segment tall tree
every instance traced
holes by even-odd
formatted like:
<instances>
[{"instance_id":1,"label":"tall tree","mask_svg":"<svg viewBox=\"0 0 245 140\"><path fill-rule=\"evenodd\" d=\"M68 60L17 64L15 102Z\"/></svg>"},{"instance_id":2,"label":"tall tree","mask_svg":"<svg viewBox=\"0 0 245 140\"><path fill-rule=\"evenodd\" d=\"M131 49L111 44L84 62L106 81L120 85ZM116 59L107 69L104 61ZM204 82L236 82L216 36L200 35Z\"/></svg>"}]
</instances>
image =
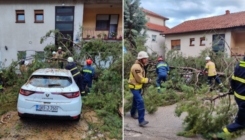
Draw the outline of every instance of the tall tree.
<instances>
[{"instance_id":1,"label":"tall tree","mask_svg":"<svg viewBox=\"0 0 245 140\"><path fill-rule=\"evenodd\" d=\"M140 4L140 0L125 0L124 3L124 39L125 39L130 42L130 47L136 47L136 38L140 33L143 30L141 29L146 29L146 27L145 25L147 21L145 17L145 14L139 6Z\"/></svg>"}]
</instances>

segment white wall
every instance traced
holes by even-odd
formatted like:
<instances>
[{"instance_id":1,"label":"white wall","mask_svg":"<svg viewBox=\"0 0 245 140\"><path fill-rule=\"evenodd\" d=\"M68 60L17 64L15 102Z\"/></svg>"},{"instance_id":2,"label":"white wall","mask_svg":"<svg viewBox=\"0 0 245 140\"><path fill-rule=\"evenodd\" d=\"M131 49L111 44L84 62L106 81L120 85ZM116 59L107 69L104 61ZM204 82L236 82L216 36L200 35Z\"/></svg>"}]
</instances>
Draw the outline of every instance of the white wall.
<instances>
[{"instance_id":1,"label":"white wall","mask_svg":"<svg viewBox=\"0 0 245 140\"><path fill-rule=\"evenodd\" d=\"M147 22L153 23L158 25L165 26L165 22L164 19L155 17L154 16L146 15L146 17L147 21L149 17L151 19Z\"/></svg>"},{"instance_id":2,"label":"white wall","mask_svg":"<svg viewBox=\"0 0 245 140\"><path fill-rule=\"evenodd\" d=\"M55 29L55 6L61 6L61 3L57 2L57 3L53 2L48 4L18 4L1 4L0 7L1 10L0 15L1 20L0 21L0 48L1 54L0 59L5 62L5 66L9 66L12 61L17 61L17 51L42 51L46 45L50 43L54 43L54 39L50 39L46 40L43 44L40 44L40 38L45 35L47 31ZM75 39L80 25L82 25L83 11L83 4L72 4L66 3L65 7L66 6L75 6L74 23L74 41ZM44 12L44 23L34 23L34 10L37 10L41 8ZM16 23L16 16L15 10L24 10L25 16L25 23ZM8 50L4 50L4 46L8 46Z\"/></svg>"},{"instance_id":3,"label":"white wall","mask_svg":"<svg viewBox=\"0 0 245 140\"><path fill-rule=\"evenodd\" d=\"M151 53L155 52L159 55L162 55L162 57L164 52L163 49L161 47L164 45L165 39L164 37L160 35L160 32L149 30L148 30L146 34L147 34L148 38L147 36L147 42L146 40L145 46L147 46L147 49L148 53L153 54ZM152 35L156 35L157 37L156 36L156 41L152 41Z\"/></svg>"},{"instance_id":4,"label":"white wall","mask_svg":"<svg viewBox=\"0 0 245 140\"><path fill-rule=\"evenodd\" d=\"M180 43L181 47L180 51L186 56L198 56L202 50L206 49L207 48L211 48L212 46L212 37L214 33L211 33L202 32L198 33L191 33L181 34L169 35L165 35L165 43L168 50L171 50L171 40L176 40L180 39L181 45ZM217 33L221 34L225 34L225 38L226 42L230 45L231 39L231 34L230 30L225 30L227 31L220 31ZM200 46L200 39L202 37L206 37L205 46ZM194 46L190 46L190 38L195 38L195 44ZM230 57L230 51L226 43L225 45L226 52Z\"/></svg>"}]
</instances>

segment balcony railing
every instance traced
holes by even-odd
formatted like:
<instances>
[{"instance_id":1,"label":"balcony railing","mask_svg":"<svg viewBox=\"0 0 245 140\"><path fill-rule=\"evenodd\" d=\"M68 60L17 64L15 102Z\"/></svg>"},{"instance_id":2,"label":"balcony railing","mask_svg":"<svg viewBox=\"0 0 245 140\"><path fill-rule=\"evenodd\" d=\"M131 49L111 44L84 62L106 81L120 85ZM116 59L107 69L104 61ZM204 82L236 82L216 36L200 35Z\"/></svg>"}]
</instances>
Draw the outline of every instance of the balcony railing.
<instances>
[{"instance_id":1,"label":"balcony railing","mask_svg":"<svg viewBox=\"0 0 245 140\"><path fill-rule=\"evenodd\" d=\"M83 29L82 38L85 40L89 40L93 38L99 38L107 40L122 40L122 29L123 28L119 27L116 32L116 36L113 36L112 32L108 31L99 31L94 29L96 28L85 28Z\"/></svg>"}]
</instances>

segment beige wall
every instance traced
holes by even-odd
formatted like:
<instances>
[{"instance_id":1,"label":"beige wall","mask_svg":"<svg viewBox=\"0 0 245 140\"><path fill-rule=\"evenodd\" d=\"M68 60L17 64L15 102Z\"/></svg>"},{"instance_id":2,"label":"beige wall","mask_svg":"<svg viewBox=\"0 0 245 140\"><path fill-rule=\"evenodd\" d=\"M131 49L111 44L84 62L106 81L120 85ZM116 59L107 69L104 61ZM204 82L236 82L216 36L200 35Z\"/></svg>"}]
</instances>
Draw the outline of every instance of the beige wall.
<instances>
[{"instance_id":1,"label":"beige wall","mask_svg":"<svg viewBox=\"0 0 245 140\"><path fill-rule=\"evenodd\" d=\"M95 31L96 23L96 15L99 14L119 14L118 27L118 36L122 35L122 7L108 8L96 8L98 7L92 8L86 8L86 4L84 10L83 24L83 28L86 29L91 29L91 31L89 33L91 36L96 35L103 32L104 33L108 34L108 31ZM86 31L84 31L83 38L87 37L86 36Z\"/></svg>"},{"instance_id":2,"label":"beige wall","mask_svg":"<svg viewBox=\"0 0 245 140\"><path fill-rule=\"evenodd\" d=\"M186 56L198 56L202 50L206 49L207 48L211 48L212 46L212 37L213 33L208 33L203 32L199 33L192 33L184 34L170 35L166 35L165 38L165 43L168 50L171 50L171 40L175 40L180 39L181 45L180 43L181 47L180 51ZM229 31L220 31L219 34L225 34L225 39L228 44L230 44L231 40L231 32ZM206 37L205 46L200 46L200 39L202 37ZM190 46L190 38L195 38L194 46ZM228 55L230 55L230 51L227 45L225 45L225 48Z\"/></svg>"},{"instance_id":3,"label":"beige wall","mask_svg":"<svg viewBox=\"0 0 245 140\"><path fill-rule=\"evenodd\" d=\"M151 54L153 53L153 52L158 54L160 56L162 55L163 56L164 51L162 47L164 45L165 39L164 37L160 35L160 32L149 30L147 32L147 40L145 44L145 45L147 48L147 52ZM156 35L156 41L152 41L152 35Z\"/></svg>"},{"instance_id":4,"label":"beige wall","mask_svg":"<svg viewBox=\"0 0 245 140\"><path fill-rule=\"evenodd\" d=\"M148 22L153 23L159 25L165 26L165 22L164 19L155 17L154 16L146 15L146 19L148 20ZM149 17L151 19L149 20L148 19Z\"/></svg>"}]
</instances>

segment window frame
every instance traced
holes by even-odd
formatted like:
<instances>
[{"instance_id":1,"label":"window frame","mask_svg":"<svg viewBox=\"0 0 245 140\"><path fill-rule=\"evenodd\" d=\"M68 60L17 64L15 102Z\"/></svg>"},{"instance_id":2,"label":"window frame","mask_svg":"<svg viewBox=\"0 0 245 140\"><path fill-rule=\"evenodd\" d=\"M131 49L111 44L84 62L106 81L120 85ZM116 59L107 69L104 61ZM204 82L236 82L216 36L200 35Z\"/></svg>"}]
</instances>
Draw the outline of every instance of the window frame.
<instances>
[{"instance_id":1,"label":"window frame","mask_svg":"<svg viewBox=\"0 0 245 140\"><path fill-rule=\"evenodd\" d=\"M152 35L152 40L150 41L155 42L156 42L157 35ZM155 40L153 40L153 36L155 36Z\"/></svg>"},{"instance_id":2,"label":"window frame","mask_svg":"<svg viewBox=\"0 0 245 140\"><path fill-rule=\"evenodd\" d=\"M44 23L44 14L43 10L34 10L34 23ZM36 19L36 15L42 15L43 20L42 18L42 20L38 20Z\"/></svg>"},{"instance_id":3,"label":"window frame","mask_svg":"<svg viewBox=\"0 0 245 140\"><path fill-rule=\"evenodd\" d=\"M195 46L195 42L193 45L192 42L193 41L195 41L195 38L190 38L190 42L189 46Z\"/></svg>"},{"instance_id":4,"label":"window frame","mask_svg":"<svg viewBox=\"0 0 245 140\"><path fill-rule=\"evenodd\" d=\"M15 10L16 16L16 23L25 23L25 14L24 10ZM18 20L18 15L24 15L24 20Z\"/></svg>"},{"instance_id":5,"label":"window frame","mask_svg":"<svg viewBox=\"0 0 245 140\"><path fill-rule=\"evenodd\" d=\"M110 14L96 14L96 21L95 30L98 31L108 31L109 29L111 16ZM97 24L98 21L107 21L107 28L105 29L98 29L97 26L98 22ZM108 20L97 20L97 16L99 16L100 15L108 15L109 16Z\"/></svg>"},{"instance_id":6,"label":"window frame","mask_svg":"<svg viewBox=\"0 0 245 140\"><path fill-rule=\"evenodd\" d=\"M181 50L181 39L174 39L176 40L171 40L171 46L171 50ZM173 43L173 41L179 41L179 49L174 49L175 46L172 45Z\"/></svg>"},{"instance_id":7,"label":"window frame","mask_svg":"<svg viewBox=\"0 0 245 140\"><path fill-rule=\"evenodd\" d=\"M205 37L201 37L200 40L200 46L205 46L206 45L206 41L203 45L202 43L203 39L205 42Z\"/></svg>"}]
</instances>

